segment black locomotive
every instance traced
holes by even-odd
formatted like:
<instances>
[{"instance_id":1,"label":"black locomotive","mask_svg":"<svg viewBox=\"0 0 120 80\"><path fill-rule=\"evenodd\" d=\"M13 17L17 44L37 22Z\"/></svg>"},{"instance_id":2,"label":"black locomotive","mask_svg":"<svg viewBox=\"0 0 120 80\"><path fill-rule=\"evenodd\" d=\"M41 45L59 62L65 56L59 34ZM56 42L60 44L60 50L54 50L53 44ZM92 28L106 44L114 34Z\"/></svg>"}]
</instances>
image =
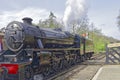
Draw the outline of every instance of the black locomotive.
<instances>
[{"instance_id":1,"label":"black locomotive","mask_svg":"<svg viewBox=\"0 0 120 80\"><path fill-rule=\"evenodd\" d=\"M33 80L34 73L35 74L42 74L45 76L49 74L53 73L59 70L63 69L67 67L91 58L92 54L94 53L93 48L93 43L92 41L78 35L72 35L71 33L62 31L61 29L51 29L43 28L36 26L32 25L32 19L30 18L23 18L23 24L22 22L14 21L8 24L8 25L6 28L4 38L5 36L5 42L8 48L7 50L3 51L0 55L0 75L1 79L5 80L9 79L10 80Z\"/></svg>"}]
</instances>

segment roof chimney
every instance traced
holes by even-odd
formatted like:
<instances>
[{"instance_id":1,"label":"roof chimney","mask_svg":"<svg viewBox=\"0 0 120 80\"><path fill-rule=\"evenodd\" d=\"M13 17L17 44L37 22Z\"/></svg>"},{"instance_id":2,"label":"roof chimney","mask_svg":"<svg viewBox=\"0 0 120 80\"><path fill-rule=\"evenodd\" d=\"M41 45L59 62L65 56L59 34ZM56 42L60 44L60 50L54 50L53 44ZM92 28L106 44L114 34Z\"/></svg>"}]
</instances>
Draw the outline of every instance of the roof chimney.
<instances>
[{"instance_id":1,"label":"roof chimney","mask_svg":"<svg viewBox=\"0 0 120 80\"><path fill-rule=\"evenodd\" d=\"M32 19L28 17L26 17L22 19L24 24L25 23L32 25Z\"/></svg>"}]
</instances>

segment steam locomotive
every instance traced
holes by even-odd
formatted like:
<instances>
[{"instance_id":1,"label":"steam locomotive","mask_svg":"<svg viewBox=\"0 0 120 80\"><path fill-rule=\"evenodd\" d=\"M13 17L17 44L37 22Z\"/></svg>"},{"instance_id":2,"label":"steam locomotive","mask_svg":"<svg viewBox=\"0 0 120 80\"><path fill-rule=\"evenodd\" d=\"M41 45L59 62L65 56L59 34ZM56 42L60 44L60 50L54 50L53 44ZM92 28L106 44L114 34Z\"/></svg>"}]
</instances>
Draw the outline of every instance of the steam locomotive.
<instances>
[{"instance_id":1,"label":"steam locomotive","mask_svg":"<svg viewBox=\"0 0 120 80\"><path fill-rule=\"evenodd\" d=\"M4 37L5 41L5 43L8 49L3 51L0 55L0 80L33 80L33 76L36 74L42 74L45 76L49 74L53 73L59 70L61 70L65 68L75 64L91 58L93 53L94 53L93 48L93 43L92 41L80 36L76 34L74 35L68 32L62 30L58 28L59 29L52 29L44 28L33 25L32 24L32 19L27 17L25 18L23 18L23 22L14 21L8 24L8 25L6 28Z\"/></svg>"}]
</instances>

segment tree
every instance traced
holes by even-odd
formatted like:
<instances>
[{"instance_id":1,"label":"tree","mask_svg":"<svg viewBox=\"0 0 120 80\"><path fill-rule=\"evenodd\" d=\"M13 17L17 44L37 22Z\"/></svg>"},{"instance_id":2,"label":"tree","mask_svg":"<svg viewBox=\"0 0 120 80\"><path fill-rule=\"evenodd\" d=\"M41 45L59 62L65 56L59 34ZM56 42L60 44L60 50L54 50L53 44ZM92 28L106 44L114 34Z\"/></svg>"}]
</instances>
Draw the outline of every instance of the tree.
<instances>
[{"instance_id":1,"label":"tree","mask_svg":"<svg viewBox=\"0 0 120 80\"><path fill-rule=\"evenodd\" d=\"M119 10L119 15L117 17L117 25L120 30L120 12Z\"/></svg>"},{"instance_id":2,"label":"tree","mask_svg":"<svg viewBox=\"0 0 120 80\"><path fill-rule=\"evenodd\" d=\"M76 33L81 34L83 34L89 32L89 21L87 15L86 16L82 18L78 25L76 25L77 29L76 27Z\"/></svg>"},{"instance_id":3,"label":"tree","mask_svg":"<svg viewBox=\"0 0 120 80\"><path fill-rule=\"evenodd\" d=\"M50 12L49 19L53 19L56 18L56 17L53 12Z\"/></svg>"},{"instance_id":4,"label":"tree","mask_svg":"<svg viewBox=\"0 0 120 80\"><path fill-rule=\"evenodd\" d=\"M4 27L0 29L1 34L2 33L5 33L5 27Z\"/></svg>"},{"instance_id":5,"label":"tree","mask_svg":"<svg viewBox=\"0 0 120 80\"><path fill-rule=\"evenodd\" d=\"M38 25L42 27L51 28L59 28L63 27L62 23L59 21L58 23L57 18L52 11L51 13L50 11L50 13L48 19L44 20L45 21L40 20Z\"/></svg>"},{"instance_id":6,"label":"tree","mask_svg":"<svg viewBox=\"0 0 120 80\"><path fill-rule=\"evenodd\" d=\"M49 23L49 27L52 28L56 27L55 26L56 20L55 21L56 17L52 12L50 12L49 19L48 18Z\"/></svg>"}]
</instances>

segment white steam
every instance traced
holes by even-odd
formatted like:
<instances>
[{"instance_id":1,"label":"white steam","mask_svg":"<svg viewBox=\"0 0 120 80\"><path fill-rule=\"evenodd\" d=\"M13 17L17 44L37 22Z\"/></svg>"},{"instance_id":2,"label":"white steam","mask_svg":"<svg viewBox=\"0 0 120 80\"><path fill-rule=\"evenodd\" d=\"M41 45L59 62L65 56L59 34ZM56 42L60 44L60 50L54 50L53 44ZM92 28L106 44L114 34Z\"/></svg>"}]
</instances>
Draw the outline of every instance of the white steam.
<instances>
[{"instance_id":1,"label":"white steam","mask_svg":"<svg viewBox=\"0 0 120 80\"><path fill-rule=\"evenodd\" d=\"M66 4L66 8L64 14L63 21L65 26L65 30L69 30L68 26L71 26L69 25L76 23L74 24L79 24L81 20L84 16L86 16L87 11L87 7L86 0L67 0Z\"/></svg>"}]
</instances>

